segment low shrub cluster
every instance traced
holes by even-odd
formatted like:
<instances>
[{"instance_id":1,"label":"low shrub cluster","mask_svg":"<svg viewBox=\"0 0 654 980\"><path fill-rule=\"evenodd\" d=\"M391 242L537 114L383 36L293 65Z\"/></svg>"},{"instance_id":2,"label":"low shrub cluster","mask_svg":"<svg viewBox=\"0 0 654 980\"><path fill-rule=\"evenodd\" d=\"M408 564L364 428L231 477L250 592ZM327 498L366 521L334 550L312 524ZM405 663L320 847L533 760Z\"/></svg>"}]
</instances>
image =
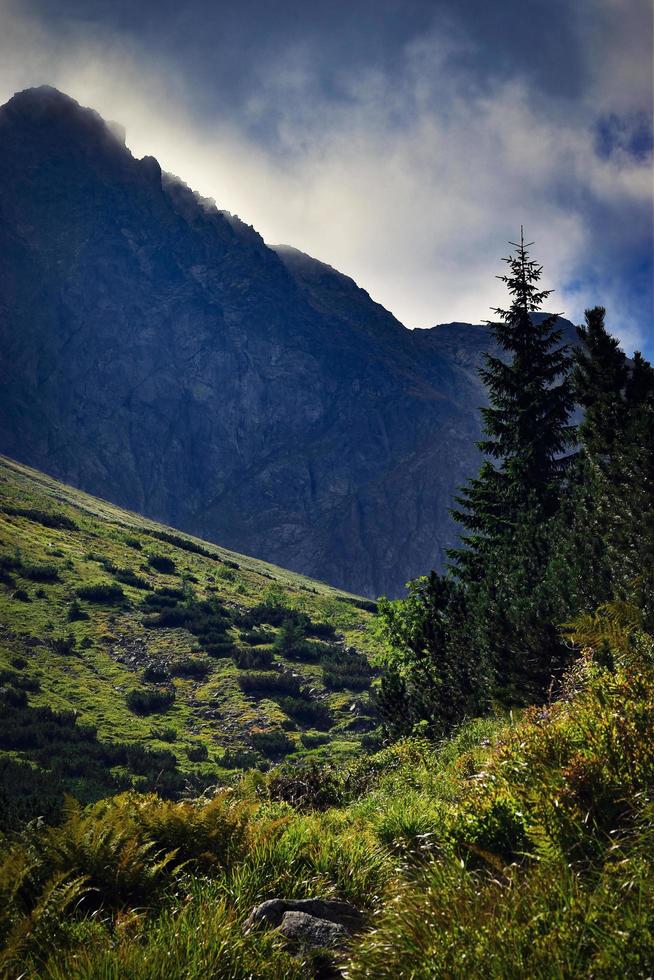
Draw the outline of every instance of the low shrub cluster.
<instances>
[{"instance_id":1,"label":"low shrub cluster","mask_svg":"<svg viewBox=\"0 0 654 980\"><path fill-rule=\"evenodd\" d=\"M328 687L335 690L347 689L354 690L364 690L370 687L372 676L372 668L367 658L359 652L354 650L346 651L335 649L322 659L324 683Z\"/></svg>"},{"instance_id":2,"label":"low shrub cluster","mask_svg":"<svg viewBox=\"0 0 654 980\"><path fill-rule=\"evenodd\" d=\"M236 666L243 670L269 670L273 669L273 651L268 649L237 649L232 650L232 657Z\"/></svg>"},{"instance_id":3,"label":"low shrub cluster","mask_svg":"<svg viewBox=\"0 0 654 980\"><path fill-rule=\"evenodd\" d=\"M217 657L228 656L233 648L233 643L225 633L231 624L231 617L221 602L216 597L210 600L200 601L178 589L164 588L155 591L144 599L142 607L145 612L144 625L150 629L169 628L184 628L199 639L206 654Z\"/></svg>"},{"instance_id":4,"label":"low shrub cluster","mask_svg":"<svg viewBox=\"0 0 654 980\"><path fill-rule=\"evenodd\" d=\"M60 580L59 571L56 565L48 563L21 563L18 570L21 576L35 582L46 583L53 583Z\"/></svg>"},{"instance_id":5,"label":"low shrub cluster","mask_svg":"<svg viewBox=\"0 0 654 980\"><path fill-rule=\"evenodd\" d=\"M78 597L86 601L99 604L113 605L122 604L126 598L121 586L110 583L99 582L79 587L76 593Z\"/></svg>"},{"instance_id":6,"label":"low shrub cluster","mask_svg":"<svg viewBox=\"0 0 654 980\"><path fill-rule=\"evenodd\" d=\"M27 508L11 506L3 506L3 511L9 515L23 517L52 529L78 530L78 526L72 519L65 515L60 513L48 512L34 508Z\"/></svg>"},{"instance_id":7,"label":"low shrub cluster","mask_svg":"<svg viewBox=\"0 0 654 980\"><path fill-rule=\"evenodd\" d=\"M163 574L174 574L176 570L176 565L173 559L165 555L152 553L147 556L148 565L153 569Z\"/></svg>"},{"instance_id":8,"label":"low shrub cluster","mask_svg":"<svg viewBox=\"0 0 654 980\"><path fill-rule=\"evenodd\" d=\"M245 693L263 695L288 695L298 698L302 692L302 683L298 677L286 671L273 672L263 671L242 671L238 677L238 682Z\"/></svg>"},{"instance_id":9,"label":"low shrub cluster","mask_svg":"<svg viewBox=\"0 0 654 980\"><path fill-rule=\"evenodd\" d=\"M173 704L175 699L175 693L173 688L168 688L164 690L152 687L135 689L129 692L126 697L127 706L135 713L141 715L147 715L155 713L163 712Z\"/></svg>"}]
</instances>

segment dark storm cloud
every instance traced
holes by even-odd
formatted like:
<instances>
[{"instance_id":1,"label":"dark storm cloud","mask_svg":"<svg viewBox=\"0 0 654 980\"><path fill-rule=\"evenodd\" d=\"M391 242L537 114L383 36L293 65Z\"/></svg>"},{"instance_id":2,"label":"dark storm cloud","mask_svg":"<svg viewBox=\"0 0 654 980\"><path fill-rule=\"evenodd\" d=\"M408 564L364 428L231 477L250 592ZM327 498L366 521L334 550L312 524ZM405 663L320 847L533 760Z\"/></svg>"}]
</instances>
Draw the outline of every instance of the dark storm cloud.
<instances>
[{"instance_id":1,"label":"dark storm cloud","mask_svg":"<svg viewBox=\"0 0 654 980\"><path fill-rule=\"evenodd\" d=\"M640 0L560 0L490 3L479 0L333 0L328 5L296 0L242 0L238 2L88 0L0 0L0 97L31 84L48 81L128 126L128 143L136 154L157 153L164 165L258 227L268 241L285 241L316 254L352 275L411 327L451 319L481 319L498 299L498 255L521 221L538 241L538 255L557 290L556 306L578 320L586 303L603 302L626 345L646 343L652 320L651 7Z\"/></svg>"}]
</instances>

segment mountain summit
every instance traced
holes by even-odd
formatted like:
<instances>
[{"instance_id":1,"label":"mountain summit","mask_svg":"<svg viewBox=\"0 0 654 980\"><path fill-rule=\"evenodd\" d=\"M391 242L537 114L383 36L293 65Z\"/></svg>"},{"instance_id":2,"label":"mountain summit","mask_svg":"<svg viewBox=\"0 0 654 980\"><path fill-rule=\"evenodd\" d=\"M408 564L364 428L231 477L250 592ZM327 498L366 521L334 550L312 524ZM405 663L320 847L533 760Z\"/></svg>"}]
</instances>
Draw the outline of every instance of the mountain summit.
<instances>
[{"instance_id":1,"label":"mountain summit","mask_svg":"<svg viewBox=\"0 0 654 980\"><path fill-rule=\"evenodd\" d=\"M116 503L202 537L366 595L398 594L407 579L440 562L457 537L448 510L454 490L477 469L477 408L482 396L474 369L488 336L483 328L457 325L410 332L348 277L290 247L269 248L252 228L198 196L149 157L134 159L116 127L53 88L45 87L17 93L0 112L0 451Z\"/></svg>"}]
</instances>

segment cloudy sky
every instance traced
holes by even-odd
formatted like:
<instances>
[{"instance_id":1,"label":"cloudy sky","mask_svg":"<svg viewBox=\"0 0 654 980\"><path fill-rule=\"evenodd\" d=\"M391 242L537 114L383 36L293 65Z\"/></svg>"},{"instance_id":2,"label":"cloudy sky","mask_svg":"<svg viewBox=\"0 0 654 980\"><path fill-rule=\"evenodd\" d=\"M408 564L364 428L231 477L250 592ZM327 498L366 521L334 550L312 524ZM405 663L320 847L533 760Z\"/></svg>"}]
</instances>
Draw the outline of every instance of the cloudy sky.
<instances>
[{"instance_id":1,"label":"cloudy sky","mask_svg":"<svg viewBox=\"0 0 654 980\"><path fill-rule=\"evenodd\" d=\"M189 184L256 227L268 242L294 245L348 273L411 328L459 319L479 322L506 299L496 278L508 240L515 240L522 223L545 270L545 285L556 288L551 306L578 321L587 305L601 303L609 310L609 325L630 350L639 347L654 355L652 231L652 9L649 0L335 0L321 4L299 0L0 0L0 103L22 88L48 82L127 127L127 143L136 156L152 154Z\"/></svg>"}]
</instances>

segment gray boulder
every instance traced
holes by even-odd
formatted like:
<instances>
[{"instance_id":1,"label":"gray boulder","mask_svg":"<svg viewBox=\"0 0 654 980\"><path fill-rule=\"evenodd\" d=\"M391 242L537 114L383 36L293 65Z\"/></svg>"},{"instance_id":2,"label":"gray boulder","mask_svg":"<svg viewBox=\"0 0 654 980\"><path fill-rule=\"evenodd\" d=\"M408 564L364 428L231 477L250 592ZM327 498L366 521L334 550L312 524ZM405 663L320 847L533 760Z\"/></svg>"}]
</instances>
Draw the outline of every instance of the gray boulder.
<instances>
[{"instance_id":1,"label":"gray boulder","mask_svg":"<svg viewBox=\"0 0 654 980\"><path fill-rule=\"evenodd\" d=\"M289 941L298 945L315 948L335 948L346 944L351 935L348 929L337 923L298 911L290 911L285 913L278 931Z\"/></svg>"},{"instance_id":2,"label":"gray boulder","mask_svg":"<svg viewBox=\"0 0 654 980\"><path fill-rule=\"evenodd\" d=\"M290 900L277 898L265 901L255 908L250 915L246 923L247 929L258 925L269 928L279 927L288 913L302 913L306 916L331 923L342 927L350 932L354 932L362 928L364 924L364 916L357 908L349 903L337 900L309 899Z\"/></svg>"}]
</instances>

